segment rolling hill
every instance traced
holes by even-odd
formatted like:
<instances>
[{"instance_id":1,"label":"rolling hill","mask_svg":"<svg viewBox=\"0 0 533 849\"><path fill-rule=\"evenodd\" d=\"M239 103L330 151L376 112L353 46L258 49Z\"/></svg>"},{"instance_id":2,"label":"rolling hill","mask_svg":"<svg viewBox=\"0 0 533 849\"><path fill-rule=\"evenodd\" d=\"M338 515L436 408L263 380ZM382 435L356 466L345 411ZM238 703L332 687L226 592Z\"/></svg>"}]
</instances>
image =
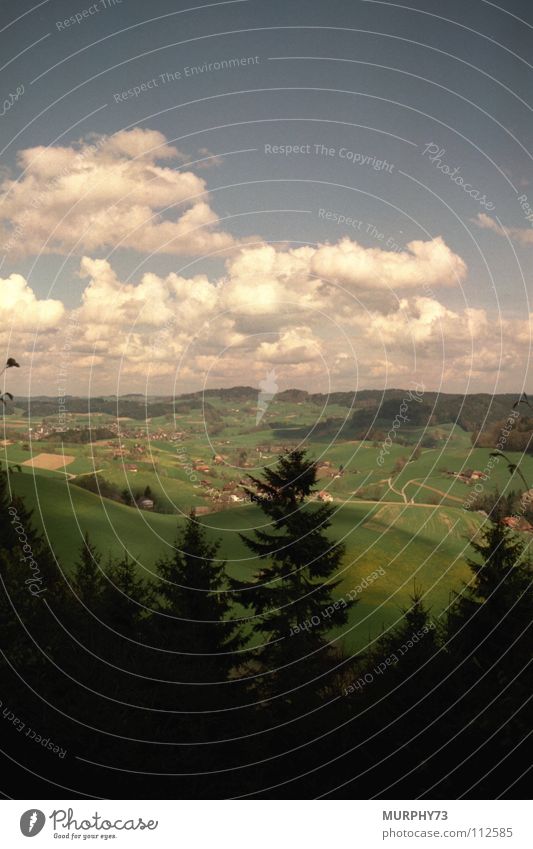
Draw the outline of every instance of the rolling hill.
<instances>
[{"instance_id":1,"label":"rolling hill","mask_svg":"<svg viewBox=\"0 0 533 849\"><path fill-rule=\"evenodd\" d=\"M353 610L350 623L339 636L347 648L353 650L397 620L403 607L407 604L415 582L427 594L426 600L434 615L444 608L453 589L459 589L468 572L464 559L469 537L480 527L481 517L454 507L438 507L398 503L370 503L350 502L337 506L331 530L332 539L345 542L346 551L337 594L342 597L355 589L380 566L385 574L370 582ZM10 475L13 488L33 508L35 524L43 529L61 565L67 573L71 570L86 530L103 555L119 556L125 549L147 576L153 575L156 558L170 551L179 523L177 517L146 512L127 507L71 485L65 480L27 473L14 472ZM221 555L227 562L228 573L253 583L257 564L238 535L263 523L263 517L256 507L249 505L215 513L200 519L214 538L221 539Z\"/></svg>"}]
</instances>

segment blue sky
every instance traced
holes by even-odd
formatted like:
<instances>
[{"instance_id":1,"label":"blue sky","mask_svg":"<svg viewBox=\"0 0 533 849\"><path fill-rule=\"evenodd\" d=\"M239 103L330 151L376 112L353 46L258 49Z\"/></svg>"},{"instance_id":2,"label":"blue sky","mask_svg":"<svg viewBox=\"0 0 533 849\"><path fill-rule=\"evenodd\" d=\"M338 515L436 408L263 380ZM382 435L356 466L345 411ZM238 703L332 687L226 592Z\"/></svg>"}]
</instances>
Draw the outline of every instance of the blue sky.
<instances>
[{"instance_id":1,"label":"blue sky","mask_svg":"<svg viewBox=\"0 0 533 849\"><path fill-rule=\"evenodd\" d=\"M6 246L33 192L49 243L43 248L33 219L4 254L0 277L21 276L25 283L4 283L4 317L13 318L14 331L6 341L32 359L32 383L51 393L55 386L32 351L61 352L70 311L81 307L80 349L71 361L72 382L100 391L117 384L117 369L99 369L103 362L120 364L120 390L133 392L144 380L156 389L178 384L199 389L207 377L221 383L255 382L276 362L287 383L341 387L399 385L414 373L430 387L463 391L519 390L527 379L533 231L527 208L533 201L531 178L531 44L533 20L528 2L440 2L415 0L410 4L300 0L201 4L99 0L98 4L52 1L39 4L4 2L0 18L2 48L2 199L0 233ZM120 217L132 212L123 196L112 196L113 177L129 168L132 184L147 172L131 164L130 141L112 155L103 147L92 173L92 202L76 206L73 155L105 137L136 138L141 130L178 151L162 161L143 151L140 158L168 171L154 175L156 183L177 172L193 174L202 191L191 202L177 186L176 206L150 205L149 191L138 206L173 223L187 205L203 202L201 227L224 236L170 251L157 239L121 238ZM223 315L224 331L190 348L175 330L160 348L157 368L139 353L153 334L190 316L204 284L203 274L215 291L226 285L226 294L188 326L193 337L201 320ZM425 266L413 261L409 243L443 241L451 267L424 284ZM165 309L147 319L139 283L144 273L163 281ZM320 257L289 253L303 246L338 245L344 239L358 244L358 252L347 251L354 271L344 269L347 248ZM251 302L259 292L277 286L277 300L250 319L238 287L248 287ZM318 317L326 308L357 348L357 366L346 368L340 329L326 328ZM22 173L20 152L38 149L41 171ZM246 57L246 64L191 75L186 69ZM409 266L409 281L388 270L390 252ZM130 299L112 317L111 289ZM37 321L17 328L17 316L25 304ZM287 291L309 312L290 316ZM135 352L129 351L133 301L141 310L134 322ZM91 275L79 277L82 256L92 262ZM95 235L92 241L78 232L82 218ZM310 278L284 266L291 256ZM274 245L274 265L258 248ZM279 316L280 285L284 286L285 319ZM247 254L258 274L241 271ZM63 174L54 168L56 150L61 149ZM383 284L395 305L380 303ZM177 290L172 274L191 280ZM320 265L321 288L309 283ZM293 146L292 154L268 152L277 147ZM98 307L107 330L98 336ZM254 362L248 380L240 362ZM398 321L398 311L407 317L403 334ZM111 242L102 235L107 215ZM461 176L470 194L449 175ZM94 188L102 176L107 191Z\"/></svg>"}]
</instances>

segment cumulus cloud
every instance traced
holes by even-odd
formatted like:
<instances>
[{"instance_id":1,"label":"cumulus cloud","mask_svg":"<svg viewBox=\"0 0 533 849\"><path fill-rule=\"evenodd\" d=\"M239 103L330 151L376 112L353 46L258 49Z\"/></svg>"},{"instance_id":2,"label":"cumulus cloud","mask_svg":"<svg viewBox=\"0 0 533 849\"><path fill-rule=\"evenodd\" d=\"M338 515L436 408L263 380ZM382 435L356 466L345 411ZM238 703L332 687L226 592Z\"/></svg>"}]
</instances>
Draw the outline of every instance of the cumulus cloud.
<instances>
[{"instance_id":1,"label":"cumulus cloud","mask_svg":"<svg viewBox=\"0 0 533 849\"><path fill-rule=\"evenodd\" d=\"M9 375L8 388L18 395L31 394L43 390L35 389L35 385L42 387L52 376L53 353L56 348L56 340L65 319L66 311L62 302L54 299L38 297L24 277L19 274L12 274L6 278L0 278L0 345L2 349L1 359L5 362L8 357L14 356L23 367L17 371L16 377ZM28 366L34 360L40 364L35 372ZM55 392L54 386L48 383L47 390ZM31 381L34 375L38 384Z\"/></svg>"},{"instance_id":2,"label":"cumulus cloud","mask_svg":"<svg viewBox=\"0 0 533 849\"><path fill-rule=\"evenodd\" d=\"M3 331L30 332L49 330L58 326L64 315L65 309L61 301L49 299L38 299L24 277L18 274L11 274L8 278L0 279L0 324Z\"/></svg>"},{"instance_id":3,"label":"cumulus cloud","mask_svg":"<svg viewBox=\"0 0 533 849\"><path fill-rule=\"evenodd\" d=\"M201 147L198 151L198 155L194 162L194 167L197 169L206 169L220 166L223 161L223 157L212 153L207 147Z\"/></svg>"},{"instance_id":4,"label":"cumulus cloud","mask_svg":"<svg viewBox=\"0 0 533 849\"><path fill-rule=\"evenodd\" d=\"M110 261L86 256L81 260L80 275L85 282L71 358L72 376L96 369L98 385L113 391L137 391L140 380L159 390L185 391L207 385L257 384L274 365L282 386L300 385L309 388L352 388L363 380L367 386L394 379L399 386L405 377L438 386L443 379L458 389L470 380L486 380L491 370L506 372L511 381L527 359L533 326L532 317L498 320L486 310L472 307L451 309L437 297L438 287L458 286L466 273L464 262L440 239L410 243L404 252L367 248L344 238L339 243L300 248L245 245L226 259L224 272L212 280L206 275L158 274L148 271L129 281L123 281ZM29 325L38 314L44 328L53 328L64 313L59 301L39 301L23 279L13 275L2 289L10 304L23 303ZM61 352L61 339L47 341L49 353Z\"/></svg>"},{"instance_id":5,"label":"cumulus cloud","mask_svg":"<svg viewBox=\"0 0 533 849\"><path fill-rule=\"evenodd\" d=\"M171 321L177 337L182 330L189 335L210 321L214 321L210 334L223 332L223 339L231 329L237 334L269 333L296 327L301 337L311 321L320 325L337 319L343 308L351 320L364 320L365 294L378 289L381 309L386 315L390 310L381 292L385 286L394 294L394 309L398 310L403 292L425 284L450 286L458 283L465 273L465 263L438 237L427 242L413 242L401 253L362 246L349 240L309 247L282 249L267 245L242 247L226 261L225 273L211 282L205 274L187 277L172 273L164 277L148 272L139 281L125 283L119 280L109 261L84 257L81 262L80 276L90 279L82 298L82 318L87 324L100 326L105 334L105 327L135 328L145 326L158 328ZM266 352L270 343L264 342Z\"/></svg>"},{"instance_id":6,"label":"cumulus cloud","mask_svg":"<svg viewBox=\"0 0 533 849\"><path fill-rule=\"evenodd\" d=\"M410 242L405 251L394 251L383 248L367 248L345 237L338 242L282 250L269 245L248 246L240 250L227 261L227 274L221 282L221 305L231 311L239 314L242 327L252 331L259 328L272 329L283 320L284 314L293 313L298 321L298 314L320 311L324 321L330 316L357 323L358 316L364 307L379 309L385 312L395 309L403 292L416 289L459 286L468 272L464 261L439 237L431 240Z\"/></svg>"},{"instance_id":7,"label":"cumulus cloud","mask_svg":"<svg viewBox=\"0 0 533 849\"><path fill-rule=\"evenodd\" d=\"M436 355L441 348L449 357L462 353L477 341L494 340L495 326L484 309L466 308L459 312L448 308L433 298L417 296L400 300L400 310L385 315L376 312L367 314L364 323L365 335L370 339L377 333L384 345L393 347L395 351L405 351L415 346L418 354L422 353Z\"/></svg>"},{"instance_id":8,"label":"cumulus cloud","mask_svg":"<svg viewBox=\"0 0 533 849\"><path fill-rule=\"evenodd\" d=\"M94 325L95 329L101 328L104 333L109 326L114 333L116 328L135 331L137 327L160 328L168 327L176 336L181 332L187 334L205 322L217 305L217 291L205 275L198 275L188 278L172 273L164 277L149 272L144 274L139 283L124 283L119 280L109 261L84 257L81 262L80 277L89 278L89 283L83 292L80 318L86 326Z\"/></svg>"},{"instance_id":9,"label":"cumulus cloud","mask_svg":"<svg viewBox=\"0 0 533 849\"><path fill-rule=\"evenodd\" d=\"M322 349L322 343L313 333L310 327L303 326L297 326L285 330L279 334L279 338L273 342L262 342L256 350L256 355L259 360L266 363L281 364L298 364L316 360L321 357Z\"/></svg>"},{"instance_id":10,"label":"cumulus cloud","mask_svg":"<svg viewBox=\"0 0 533 849\"><path fill-rule=\"evenodd\" d=\"M339 328L357 329L360 339L380 336L381 343L404 347L407 338L421 346L434 339L446 321L449 328L457 317L437 301L417 295L405 297L416 285L457 285L466 272L464 262L440 239L412 243L401 253L362 246L345 238L336 244L326 244L315 247L281 248L263 244L242 247L226 260L225 274L212 281L204 274L187 277L173 273L161 276L147 271L138 281L125 283L118 278L109 260L82 258L80 275L90 280L83 294L80 314L83 341L99 352L104 344L110 357L125 358L131 367L145 369L155 362L160 370L187 357L187 366L201 373L236 375L243 370L282 364L299 376L316 373L316 368L335 371L335 360L345 342ZM392 300L383 297L383 287L394 294ZM372 298L373 286L380 296Z\"/></svg>"},{"instance_id":11,"label":"cumulus cloud","mask_svg":"<svg viewBox=\"0 0 533 849\"><path fill-rule=\"evenodd\" d=\"M337 243L283 249L264 244L242 247L226 260L224 273L212 281L204 273L189 277L173 273L163 276L148 271L135 281L121 282L110 261L83 257L79 274L88 280L80 310L80 357L105 352L109 369L114 360L121 374L166 378L173 373L194 386L202 386L205 380L229 383L258 382L273 365L282 369L285 383L322 380L355 384L357 367L373 377L412 373L412 356L438 358L445 337L451 357L465 352L472 339L490 337L491 331L484 311L466 310L459 315L433 298L421 294L431 287L459 285L466 272L465 263L440 239L410 243L403 252L366 248L345 238Z\"/></svg>"},{"instance_id":12,"label":"cumulus cloud","mask_svg":"<svg viewBox=\"0 0 533 849\"><path fill-rule=\"evenodd\" d=\"M503 237L507 237L516 242L522 244L533 244L533 228L520 228L503 226L489 216L483 213L479 213L473 221L482 229L487 229Z\"/></svg>"},{"instance_id":13,"label":"cumulus cloud","mask_svg":"<svg viewBox=\"0 0 533 849\"><path fill-rule=\"evenodd\" d=\"M98 136L70 146L34 147L20 151L18 155L19 177L5 177L0 184L0 245L5 253L15 256L42 253L90 252L103 248L123 247L146 252L160 252L178 255L199 255L232 247L236 242L231 235L218 228L219 218L209 204L205 181L191 171L163 164L170 160L179 165L184 157L160 132L137 128L106 136Z\"/></svg>"},{"instance_id":14,"label":"cumulus cloud","mask_svg":"<svg viewBox=\"0 0 533 849\"><path fill-rule=\"evenodd\" d=\"M324 279L331 280L355 290L382 289L410 289L419 287L425 284L429 286L456 286L465 278L467 270L465 262L447 246L441 236L425 242L418 240L408 243L406 251L394 251L377 248L367 248L347 238L334 245L322 245L312 254L311 271Z\"/></svg>"}]
</instances>

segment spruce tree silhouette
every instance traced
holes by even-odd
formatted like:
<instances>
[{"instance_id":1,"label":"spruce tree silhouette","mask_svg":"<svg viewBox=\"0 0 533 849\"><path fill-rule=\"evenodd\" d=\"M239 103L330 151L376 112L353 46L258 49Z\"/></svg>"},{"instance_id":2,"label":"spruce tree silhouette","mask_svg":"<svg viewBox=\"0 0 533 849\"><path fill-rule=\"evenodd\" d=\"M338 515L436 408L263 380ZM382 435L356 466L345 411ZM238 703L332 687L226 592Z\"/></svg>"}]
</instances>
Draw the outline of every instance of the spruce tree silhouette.
<instances>
[{"instance_id":1,"label":"spruce tree silhouette","mask_svg":"<svg viewBox=\"0 0 533 849\"><path fill-rule=\"evenodd\" d=\"M446 644L451 670L449 685L458 699L449 719L449 727L456 735L453 752L457 755L458 745L465 760L459 773L452 753L448 753L449 776L443 782L441 792L457 791L458 779L465 794L488 799L505 792L509 785L515 784L515 792L529 767L527 740L530 730L528 707L533 687L532 660L533 588L531 563L523 539L503 523L503 509L497 505L479 538L471 543L478 557L467 559L473 578L455 597L449 613L446 629Z\"/></svg>"},{"instance_id":2,"label":"spruce tree silhouette","mask_svg":"<svg viewBox=\"0 0 533 849\"><path fill-rule=\"evenodd\" d=\"M245 642L239 623L232 620L234 597L228 590L228 581L225 570L226 564L218 558L220 542L210 542L193 509L176 540L173 554L158 561L156 565L160 580L157 585L157 598L153 623L166 647L178 653L179 668L186 680L203 684L227 680L231 670L240 663L239 655L234 654Z\"/></svg>"},{"instance_id":3,"label":"spruce tree silhouette","mask_svg":"<svg viewBox=\"0 0 533 849\"><path fill-rule=\"evenodd\" d=\"M301 702L297 688L309 682L304 698L309 706L318 701L320 689L326 685L327 679L322 677L335 663L336 653L330 646L328 635L332 629L346 623L349 609L353 602L334 603L334 591L341 581L335 579L345 551L344 546L331 540L326 533L335 509L328 504L307 503L316 483L317 473L316 464L306 457L306 451L296 450L280 458L275 468L266 468L261 479L251 476L247 492L251 500L258 505L270 522L270 530L256 529L252 537L240 535L246 546L264 563L254 580L253 591L248 584L234 580L231 585L242 592L240 602L254 611L253 631L260 646L255 654L261 669L266 670L261 683L264 694L282 696L289 703Z\"/></svg>"},{"instance_id":4,"label":"spruce tree silhouette","mask_svg":"<svg viewBox=\"0 0 533 849\"><path fill-rule=\"evenodd\" d=\"M99 608L107 584L101 567L101 558L97 550L90 540L88 532L85 532L84 541L81 547L79 559L75 566L74 577L74 585L80 599L91 609Z\"/></svg>"}]
</instances>

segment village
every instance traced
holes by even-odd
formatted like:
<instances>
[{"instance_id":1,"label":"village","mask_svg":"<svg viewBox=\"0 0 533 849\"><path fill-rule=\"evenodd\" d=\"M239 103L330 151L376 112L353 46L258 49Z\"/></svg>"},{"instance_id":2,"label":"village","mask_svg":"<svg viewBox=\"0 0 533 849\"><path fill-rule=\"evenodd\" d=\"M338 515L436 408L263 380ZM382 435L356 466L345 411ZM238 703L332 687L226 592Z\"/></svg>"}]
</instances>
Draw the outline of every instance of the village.
<instances>
[{"instance_id":1,"label":"village","mask_svg":"<svg viewBox=\"0 0 533 849\"><path fill-rule=\"evenodd\" d=\"M265 425L256 430L254 405L235 407L230 403L217 406L210 424L193 404L179 412L151 417L118 416L105 412L67 411L59 424L57 415L46 415L39 421L13 416L5 419L3 442L13 463L63 475L72 483L132 508L155 513L182 513L194 509L199 516L245 506L250 500L251 476L260 476L262 469L295 447L309 449L317 459L317 488L310 500L325 504L350 500L386 502L398 495L407 498L401 487L409 486L406 469L408 460L401 453L406 446L398 446L390 478L384 477L375 460L376 441L359 442L357 469L349 459L350 443L327 454L310 440L291 438L291 430L299 430L293 418L304 420L308 412L298 401L283 409L282 425ZM477 484L486 487L487 474L478 466L468 466L462 461L457 467L440 467L438 475L470 490L473 511L483 513L484 504L474 504ZM463 498L455 487L447 494L436 482L425 481L417 475L410 487L415 499L456 504ZM515 530L532 534L533 526L524 515L507 515L504 524ZM415 445L409 460L414 471L431 456L431 449L422 450ZM422 488L418 496L415 490L417 478ZM434 431L441 438L444 434L441 428ZM272 421L279 421L277 411Z\"/></svg>"},{"instance_id":2,"label":"village","mask_svg":"<svg viewBox=\"0 0 533 849\"><path fill-rule=\"evenodd\" d=\"M145 485L147 474L154 476L157 483L171 473L173 468L183 471L189 488L197 492L192 505L199 516L246 504L250 499L247 490L250 485L249 474L256 474L267 464L294 446L286 442L261 442L243 447L238 439L216 438L207 443L199 443L197 422L183 422L184 429L177 429L159 421L122 419L106 415L83 416L75 413L65 413L60 425L54 417L43 418L39 425L16 420L17 428L6 427L4 445L29 454L32 459L22 460L22 465L32 465L32 469L61 468L73 483L89 488L144 511L168 512L157 496L155 484ZM320 460L317 465L319 479L338 479L345 473L328 460ZM315 494L312 499L325 503L334 499L326 487ZM87 468L77 475L67 463L80 465L82 456L86 458ZM239 409L230 408L229 413L240 413ZM66 461L63 468L60 461L62 454ZM136 478L143 482L138 488ZM106 488L109 482L114 490Z\"/></svg>"}]
</instances>

